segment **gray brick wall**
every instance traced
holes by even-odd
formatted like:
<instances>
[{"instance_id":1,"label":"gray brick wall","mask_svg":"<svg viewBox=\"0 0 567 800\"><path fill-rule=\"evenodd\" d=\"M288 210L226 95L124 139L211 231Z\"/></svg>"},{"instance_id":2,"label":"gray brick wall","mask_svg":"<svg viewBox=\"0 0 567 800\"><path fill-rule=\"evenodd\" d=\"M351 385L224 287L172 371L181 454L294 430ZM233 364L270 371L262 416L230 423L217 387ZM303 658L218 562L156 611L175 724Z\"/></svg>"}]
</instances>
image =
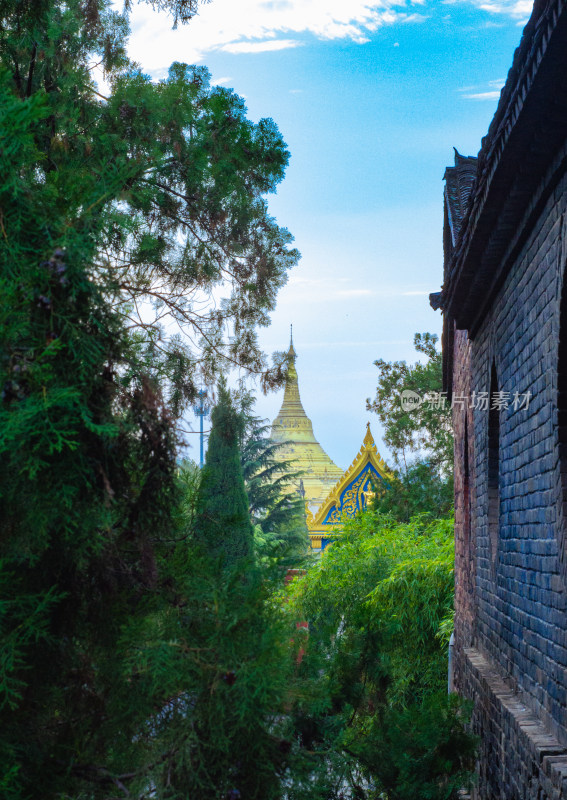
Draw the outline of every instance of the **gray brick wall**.
<instances>
[{"instance_id":1,"label":"gray brick wall","mask_svg":"<svg viewBox=\"0 0 567 800\"><path fill-rule=\"evenodd\" d=\"M476 561L476 532L472 524L471 512L474 502L474 425L472 409L456 402L453 407L453 427L455 439L455 599L456 623L462 646L471 646L474 641L474 632L476 613L476 588L475 583ZM471 346L465 331L455 331L454 354L453 398L468 398L471 393ZM468 460L468 469L464 466Z\"/></svg>"},{"instance_id":2,"label":"gray brick wall","mask_svg":"<svg viewBox=\"0 0 567 800\"><path fill-rule=\"evenodd\" d=\"M489 391L492 363L496 366L500 391L532 393L528 409L500 411L500 509L497 547L491 546L488 518L488 411L454 408L456 516L456 633L455 676L457 689L476 702L474 728L482 736L479 796L484 800L526 798L567 798L567 780L564 784L560 768L525 742L536 724L551 738L556 758L567 757L567 627L565 596L564 522L557 436L557 371L560 300L566 261L567 178L563 178L547 203L473 342L462 331L455 336L453 396ZM492 683L499 680L524 708L531 721L522 730L521 716L506 712ZM467 517L464 469L464 418L468 426L470 522ZM494 680L481 679L475 653L490 666Z\"/></svg>"}]
</instances>

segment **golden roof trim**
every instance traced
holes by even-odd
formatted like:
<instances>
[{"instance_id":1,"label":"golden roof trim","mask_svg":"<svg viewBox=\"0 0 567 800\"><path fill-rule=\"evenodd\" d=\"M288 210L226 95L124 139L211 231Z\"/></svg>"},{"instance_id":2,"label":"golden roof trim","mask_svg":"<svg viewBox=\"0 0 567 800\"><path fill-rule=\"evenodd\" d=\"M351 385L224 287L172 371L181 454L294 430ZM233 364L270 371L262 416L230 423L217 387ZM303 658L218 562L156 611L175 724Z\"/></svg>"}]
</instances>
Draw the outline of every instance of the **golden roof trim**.
<instances>
[{"instance_id":1,"label":"golden roof trim","mask_svg":"<svg viewBox=\"0 0 567 800\"><path fill-rule=\"evenodd\" d=\"M386 478L391 474L389 469L379 453L370 430L370 423L368 422L362 446L350 466L332 488L315 515L308 523L310 533L321 527L324 520L332 506L339 503L342 492L357 472L361 472L367 464L371 464L382 477Z\"/></svg>"}]
</instances>

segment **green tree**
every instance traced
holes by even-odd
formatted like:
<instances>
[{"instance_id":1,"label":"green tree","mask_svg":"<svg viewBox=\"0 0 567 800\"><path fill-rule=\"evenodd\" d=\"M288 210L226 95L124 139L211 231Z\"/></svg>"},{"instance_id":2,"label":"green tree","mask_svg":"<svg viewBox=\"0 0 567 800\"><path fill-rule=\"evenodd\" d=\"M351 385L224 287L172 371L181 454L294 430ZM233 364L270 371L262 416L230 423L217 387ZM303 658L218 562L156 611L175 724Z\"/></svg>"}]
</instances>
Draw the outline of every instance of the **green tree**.
<instances>
[{"instance_id":1,"label":"green tree","mask_svg":"<svg viewBox=\"0 0 567 800\"><path fill-rule=\"evenodd\" d=\"M406 466L393 471L391 475L377 488L374 506L380 512L393 515L400 522L409 522L412 517L419 514L428 513L434 518L450 517L453 513L454 493L452 475L445 475L428 460L417 458Z\"/></svg>"},{"instance_id":2,"label":"green tree","mask_svg":"<svg viewBox=\"0 0 567 800\"><path fill-rule=\"evenodd\" d=\"M179 527L186 532L191 531L195 516L201 473L198 465L190 459L185 459L178 465L177 476L177 481L180 493L180 502L177 509Z\"/></svg>"},{"instance_id":3,"label":"green tree","mask_svg":"<svg viewBox=\"0 0 567 800\"><path fill-rule=\"evenodd\" d=\"M195 392L195 373L210 379L234 363L250 371L262 373L266 384L281 376L278 366L270 372L257 343L255 326L267 324L277 293L299 253L289 247L291 236L268 215L264 197L282 178L290 155L272 120L248 121L243 101L229 89L210 87L208 70L174 63L167 78L155 83L127 59L128 9L122 15L112 10L109 0L43 0L39 2L4 1L0 8L0 65L4 90L21 122L31 105L42 108L29 131L34 148L28 150L23 177L27 192L33 191L44 206L45 247L68 246L69 236L89 233L96 246L89 260L94 277L128 325L138 328L147 347L160 357L160 382L168 388L168 403L176 413ZM5 240L13 244L21 223L22 205L5 204L2 219ZM191 16L197 4L183 0L161 0L154 5L169 9L179 23ZM104 72L112 91L102 99L93 78L95 61ZM4 152L10 152L10 128L3 128ZM207 303L213 289L223 300L219 303ZM172 337L167 330L179 328L189 336ZM223 338L223 331L230 329L231 338Z\"/></svg>"},{"instance_id":4,"label":"green tree","mask_svg":"<svg viewBox=\"0 0 567 800\"><path fill-rule=\"evenodd\" d=\"M0 623L2 635L0 666L0 793L8 798L104 798L129 791L147 794L158 779L158 765L173 765L175 742L159 732L175 696L194 697L191 684L175 681L173 652L186 644L157 637L153 643L137 638L180 611L184 576L169 570L176 538L187 538L180 526L174 421L194 391L194 372L215 373L221 361L234 361L255 372L267 366L255 339L255 326L265 323L287 269L298 257L288 246L291 237L269 218L263 197L281 178L289 155L272 121L248 122L242 101L228 90L210 90L206 70L174 64L167 79L153 85L124 54L129 21L101 0L6 1L0 4L0 276ZM167 311L194 334L195 350L168 336L159 321ZM164 656L148 684L136 656L147 648ZM99 96L90 70L98 58L112 89L106 100ZM182 22L194 4L158 2ZM214 287L225 296L212 313L202 306ZM228 342L219 337L226 321L235 336Z\"/></svg>"},{"instance_id":5,"label":"green tree","mask_svg":"<svg viewBox=\"0 0 567 800\"><path fill-rule=\"evenodd\" d=\"M381 359L374 362L380 372L375 399L367 401L367 408L376 413L384 427L384 440L391 450L395 466L392 477L378 493L376 508L385 513L391 513L406 523L413 515L428 511L435 517L451 515L453 501L453 440L451 422L451 411L442 393L442 355L436 348L437 336L425 333L415 335L414 342L417 351L426 357L425 361L409 365L405 362L387 362ZM420 396L422 403L409 409L401 404L402 393L409 390Z\"/></svg>"},{"instance_id":6,"label":"green tree","mask_svg":"<svg viewBox=\"0 0 567 800\"><path fill-rule=\"evenodd\" d=\"M344 532L306 577L293 585L293 610L297 618L309 619L310 629L301 669L304 691L294 712L296 726L312 773L301 789L308 798L311 785L314 797L404 800L450 800L469 779L475 742L465 733L466 709L458 699L447 698L447 641L445 633L453 602L453 538L451 521L416 517L407 525L368 510L346 524Z\"/></svg>"},{"instance_id":7,"label":"green tree","mask_svg":"<svg viewBox=\"0 0 567 800\"><path fill-rule=\"evenodd\" d=\"M145 614L129 627L122 645L131 659L130 668L143 695L153 698L154 709L149 714L145 734L146 768L128 788L140 792L151 786L163 797L235 798L246 797L267 800L278 798L293 766L292 735L288 710L294 663L290 633L281 598L273 596L282 579L270 581L271 571L253 557L250 515L241 472L238 444L245 423L223 381L214 411L206 463L201 472L191 463L182 464L176 476L183 496L175 518L177 544L161 565L162 581L169 587L170 603L162 604L148 597Z\"/></svg>"},{"instance_id":8,"label":"green tree","mask_svg":"<svg viewBox=\"0 0 567 800\"><path fill-rule=\"evenodd\" d=\"M127 781L132 797L146 798L152 791L157 797L172 798L279 800L293 755L287 708L294 665L286 622L278 603L274 603L264 574L244 558L231 565L212 557L191 542L182 542L163 567L164 578L172 588L172 602L152 613L148 603L146 614L129 627L121 645L129 657L130 674L134 675L139 694L152 698L153 705L139 734L144 745L145 763L139 774Z\"/></svg>"},{"instance_id":9,"label":"green tree","mask_svg":"<svg viewBox=\"0 0 567 800\"><path fill-rule=\"evenodd\" d=\"M3 786L4 797L78 796L85 786L99 785L101 794L112 786L112 775L121 760L136 768L139 755L132 743L147 711L147 700L136 698L119 644L122 627L131 623L141 611L139 597L157 590L161 541L170 535L170 509L178 503L175 482L175 439L168 411L123 328L123 319L110 308L84 262L85 249L72 243L67 251L56 250L53 256L38 263L7 262L0 280L3 302L0 311L1 382L3 393L0 405L0 619L2 638L0 666L0 758L8 773ZM39 244L43 230L37 230L37 208L29 205L25 236Z\"/></svg>"},{"instance_id":10,"label":"green tree","mask_svg":"<svg viewBox=\"0 0 567 800\"><path fill-rule=\"evenodd\" d=\"M218 400L211 414L212 423L205 463L202 471L196 509L194 528L195 538L209 554L220 557L227 566L232 565L244 558L250 558L253 553L253 532L248 501L242 473L239 446L244 421L235 409L228 389L224 381L219 384Z\"/></svg>"},{"instance_id":11,"label":"green tree","mask_svg":"<svg viewBox=\"0 0 567 800\"><path fill-rule=\"evenodd\" d=\"M303 498L290 487L301 476L301 472L294 472L292 462L278 459L277 454L282 445L271 440L268 434L270 427L266 422L253 414L254 399L249 393L241 393L238 398L243 424L240 446L242 470L253 523L255 527L255 540L258 556L265 558L277 558L279 565L298 565L305 557L309 549L309 540Z\"/></svg>"}]
</instances>

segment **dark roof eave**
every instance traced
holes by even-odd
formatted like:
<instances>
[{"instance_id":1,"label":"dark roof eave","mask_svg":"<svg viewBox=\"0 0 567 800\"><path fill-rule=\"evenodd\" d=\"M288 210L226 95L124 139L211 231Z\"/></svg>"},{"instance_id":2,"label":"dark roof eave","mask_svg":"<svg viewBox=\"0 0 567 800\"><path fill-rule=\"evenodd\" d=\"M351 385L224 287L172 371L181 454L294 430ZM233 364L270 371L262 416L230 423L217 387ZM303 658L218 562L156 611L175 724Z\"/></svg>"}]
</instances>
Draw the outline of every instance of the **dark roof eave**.
<instances>
[{"instance_id":1,"label":"dark roof eave","mask_svg":"<svg viewBox=\"0 0 567 800\"><path fill-rule=\"evenodd\" d=\"M567 74L567 18L564 0L553 0L542 10L543 3L537 3L515 58L495 116L480 153L477 179L456 247L448 267L443 302L444 311L456 321L458 328L471 330L477 327L504 277L503 273L510 264L514 243L544 174L549 173L567 135L567 85L556 77ZM548 175L548 185L553 185L552 177Z\"/></svg>"},{"instance_id":2,"label":"dark roof eave","mask_svg":"<svg viewBox=\"0 0 567 800\"><path fill-rule=\"evenodd\" d=\"M438 310L443 308L443 292L442 291L438 292L429 294L429 299L430 305L433 310Z\"/></svg>"}]
</instances>

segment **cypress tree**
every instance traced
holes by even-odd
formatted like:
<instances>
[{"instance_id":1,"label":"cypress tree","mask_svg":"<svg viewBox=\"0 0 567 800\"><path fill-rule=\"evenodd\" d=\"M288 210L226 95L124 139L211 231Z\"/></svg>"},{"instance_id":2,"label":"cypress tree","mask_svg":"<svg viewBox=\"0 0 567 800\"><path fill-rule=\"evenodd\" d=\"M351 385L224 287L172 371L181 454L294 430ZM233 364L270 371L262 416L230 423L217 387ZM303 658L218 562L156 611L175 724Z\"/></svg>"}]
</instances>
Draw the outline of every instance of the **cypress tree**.
<instances>
[{"instance_id":1,"label":"cypress tree","mask_svg":"<svg viewBox=\"0 0 567 800\"><path fill-rule=\"evenodd\" d=\"M91 236L90 275L104 289L105 297L160 359L160 382L170 408L180 416L184 403L194 398L196 364L209 380L221 372L226 356L249 372L264 373L264 382L270 383L280 375L279 367L270 370L258 345L255 327L269 324L269 313L299 254L289 246L293 237L269 215L264 195L273 191L283 177L290 153L271 119L249 121L243 100L226 87L211 87L208 69L174 62L165 78L155 82L128 59L126 50L132 3L126 2L120 14L110 0L2 0L0 7L0 158L10 162L0 173L2 184L15 164L24 195L2 205L0 236L6 246L15 246L23 211L38 200L47 217L44 236L49 256L56 247L69 248L70 235ZM187 21L196 10L197 0L150 0L152 6L168 10L177 22ZM221 288L227 302L204 307L200 300ZM105 76L108 90L96 85L94 61ZM15 126L28 127L28 139L23 143ZM30 251L37 244L24 238L22 245ZM174 327L189 336L170 335ZM164 322L166 312L176 326ZM231 329L230 343L222 333ZM41 247L33 257L45 257Z\"/></svg>"},{"instance_id":2,"label":"cypress tree","mask_svg":"<svg viewBox=\"0 0 567 800\"><path fill-rule=\"evenodd\" d=\"M250 394L245 393L239 398L243 429L240 446L242 470L250 508L251 517L255 530L255 547L257 556L277 558L281 566L297 565L308 554L310 546L303 497L291 487L299 481L302 473L293 469L293 460L279 460L277 455L282 445L269 438L270 425L252 413L255 400Z\"/></svg>"},{"instance_id":3,"label":"cypress tree","mask_svg":"<svg viewBox=\"0 0 567 800\"><path fill-rule=\"evenodd\" d=\"M197 504L195 527L195 538L213 557L220 557L226 566L233 565L241 559L251 556L253 551L253 530L250 516L249 505L242 472L239 448L239 442L242 432L243 420L234 408L228 389L224 381L219 384L219 400L212 413L212 426Z\"/></svg>"},{"instance_id":4,"label":"cypress tree","mask_svg":"<svg viewBox=\"0 0 567 800\"><path fill-rule=\"evenodd\" d=\"M68 249L56 249L37 261L14 247L0 280L3 302L0 312L0 509L0 631L0 762L7 772L0 780L0 796L14 798L95 797L85 788L99 785L102 794L112 785L112 774L137 768L143 755L137 734L143 725L152 699L137 696L121 643L123 628L145 612L140 599L156 593L160 539L171 531L170 511L175 505L175 442L171 420L135 352L119 316L109 308L85 261L88 239L84 243L69 241ZM25 212L27 236L41 254L41 232L35 224L41 217L32 206Z\"/></svg>"}]
</instances>

